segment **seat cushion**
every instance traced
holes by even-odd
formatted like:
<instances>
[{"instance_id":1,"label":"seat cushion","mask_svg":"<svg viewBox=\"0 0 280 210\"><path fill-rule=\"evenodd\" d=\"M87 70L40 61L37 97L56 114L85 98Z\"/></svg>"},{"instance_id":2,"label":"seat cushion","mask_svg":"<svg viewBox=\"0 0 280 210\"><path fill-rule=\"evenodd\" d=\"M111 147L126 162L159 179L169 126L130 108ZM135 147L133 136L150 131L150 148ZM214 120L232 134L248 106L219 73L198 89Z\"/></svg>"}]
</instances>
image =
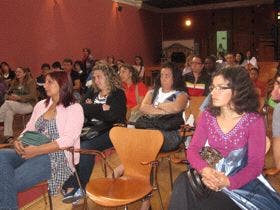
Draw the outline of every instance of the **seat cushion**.
<instances>
[{"instance_id":1,"label":"seat cushion","mask_svg":"<svg viewBox=\"0 0 280 210\"><path fill-rule=\"evenodd\" d=\"M86 190L88 197L96 203L100 205L109 207L116 206L121 206L138 200L142 198L148 194L152 191L152 187L147 179L135 178L131 178L123 176L123 177L117 179L101 178L91 180L87 185Z\"/></svg>"}]
</instances>

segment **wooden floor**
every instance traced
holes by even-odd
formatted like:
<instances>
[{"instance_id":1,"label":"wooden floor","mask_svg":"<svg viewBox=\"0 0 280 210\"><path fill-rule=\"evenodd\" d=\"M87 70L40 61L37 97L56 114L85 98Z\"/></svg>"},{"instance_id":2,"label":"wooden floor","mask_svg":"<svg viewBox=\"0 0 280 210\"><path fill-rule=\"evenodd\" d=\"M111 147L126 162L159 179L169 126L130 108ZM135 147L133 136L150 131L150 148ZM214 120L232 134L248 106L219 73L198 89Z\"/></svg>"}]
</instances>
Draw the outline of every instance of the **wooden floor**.
<instances>
[{"instance_id":1,"label":"wooden floor","mask_svg":"<svg viewBox=\"0 0 280 210\"><path fill-rule=\"evenodd\" d=\"M164 206L164 210L168 208L168 204L171 192L170 185L169 177L168 164L167 160L161 160L158 173L158 178L161 192ZM62 203L62 196L59 195L52 198L54 205L54 210L68 210L72 209L77 210L82 210L82 205L72 207L72 205ZM50 208L45 203L43 198L39 199L21 209L32 210L47 210ZM98 177L104 177L100 161L98 161L95 166L91 178ZM278 192L280 192L280 175L272 177L268 177L269 181ZM174 181L179 174L185 170L185 165L180 165L172 164ZM159 198L156 191L154 192L151 201L153 210L160 210ZM116 153L112 153L108 158L112 166L118 166L120 162L118 158ZM269 168L273 166L272 151L270 150L267 155L265 163L265 167ZM100 210L113 209L117 208L106 208L98 206L92 202L88 198L89 209ZM141 201L139 201L129 206L129 210L136 210L140 209ZM15 125L16 134L19 134L22 129L21 122L17 121L20 124ZM182 151L178 156L184 157L184 153ZM118 207L119 210L124 208Z\"/></svg>"},{"instance_id":2,"label":"wooden floor","mask_svg":"<svg viewBox=\"0 0 280 210\"><path fill-rule=\"evenodd\" d=\"M168 167L168 164L166 160L162 160L160 164L159 171L159 183L164 205L164 209L168 209L168 204L171 192L170 187ZM68 210L72 209L77 210L82 210L82 206L73 206L69 204L65 204L61 202L62 197L60 196L53 197L54 207L55 210ZM45 204L43 199L42 199L23 209L33 210L44 209L50 209ZM91 178L98 177L104 177L103 173L100 162L101 161L97 162L95 167ZM268 179L278 192L280 192L280 175L273 177L269 177ZM159 200L156 190L153 194L151 201L152 201L152 206L153 210L160 210ZM174 180L178 175L178 174L185 170L185 165L177 165L173 164ZM99 206L88 200L89 205L89 209L100 210L115 209L117 208L107 208ZM119 162L118 158L115 152L109 158L110 163L114 166L118 166ZM266 167L272 166L272 155L271 151L267 154L266 163ZM139 201L129 206L129 209L136 210L140 208L141 202ZM179 155L183 156L183 152ZM125 209L120 207L117 209Z\"/></svg>"}]
</instances>

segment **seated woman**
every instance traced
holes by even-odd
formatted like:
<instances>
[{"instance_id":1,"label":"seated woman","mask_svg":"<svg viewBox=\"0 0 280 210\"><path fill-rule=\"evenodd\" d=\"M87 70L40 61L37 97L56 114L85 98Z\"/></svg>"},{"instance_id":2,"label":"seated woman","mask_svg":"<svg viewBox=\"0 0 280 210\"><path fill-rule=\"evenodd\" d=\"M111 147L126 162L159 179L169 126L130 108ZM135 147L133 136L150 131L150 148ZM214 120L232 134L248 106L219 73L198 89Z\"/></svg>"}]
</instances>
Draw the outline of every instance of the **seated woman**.
<instances>
[{"instance_id":1,"label":"seated woman","mask_svg":"<svg viewBox=\"0 0 280 210\"><path fill-rule=\"evenodd\" d=\"M184 172L177 179L172 193L169 210L195 209L279 209L280 203L280 197L264 178L261 174L264 165L265 153L265 126L263 118L258 112L259 103L257 94L247 72L241 67L230 67L214 73L210 92L212 97L210 107L203 112L197 125L193 138L187 151L187 158L193 168L199 172L205 185L212 190L210 195L203 195L198 198L192 189L191 183ZM200 155L201 150L207 143L213 148L219 151L223 157L214 169L205 162Z\"/></svg>"},{"instance_id":2,"label":"seated woman","mask_svg":"<svg viewBox=\"0 0 280 210\"><path fill-rule=\"evenodd\" d=\"M259 79L259 69L256 67L252 66L251 68L250 66L249 73L250 77L258 92L260 97L265 97L266 92L266 88L265 83L261 82Z\"/></svg>"},{"instance_id":3,"label":"seated woman","mask_svg":"<svg viewBox=\"0 0 280 210\"><path fill-rule=\"evenodd\" d=\"M137 70L132 66L128 64L121 64L119 70L120 68L119 73L122 83L123 88L125 92L126 97L127 115L126 119L127 118L128 122L135 122L137 119L141 114L139 110L139 108L147 91L147 89L143 82L141 81ZM114 169L114 173L115 177L118 177L122 175L124 171L124 169L123 165L119 165L118 167Z\"/></svg>"},{"instance_id":4,"label":"seated woman","mask_svg":"<svg viewBox=\"0 0 280 210\"><path fill-rule=\"evenodd\" d=\"M93 87L88 91L82 104L84 111L85 118L90 121L100 121L100 123L106 123L106 125L111 125L112 128L114 123L124 123L126 114L126 100L124 91L122 90L120 78L108 65L102 64L98 64L93 67L92 72ZM63 202L68 203L78 201L83 195L83 191L90 178L94 165L94 160L91 155L81 155L80 163L77 167L81 183L83 189L79 189L79 185L73 175L63 187L66 194L64 196ZM109 136L110 127L98 136L91 139L84 139L81 143L81 149L90 149L102 151L113 146Z\"/></svg>"},{"instance_id":5,"label":"seated woman","mask_svg":"<svg viewBox=\"0 0 280 210\"><path fill-rule=\"evenodd\" d=\"M162 115L179 113L185 110L188 99L186 92L186 88L181 74L176 64L169 62L161 66L160 77L158 81L157 81L154 89L147 92L147 93L140 107L140 111L144 114L149 115ZM181 142L181 139L177 130L170 131L162 131L164 136L164 142L161 151L165 152L167 151L171 151L177 148Z\"/></svg>"},{"instance_id":6,"label":"seated woman","mask_svg":"<svg viewBox=\"0 0 280 210\"><path fill-rule=\"evenodd\" d=\"M173 114L182 112L185 108L188 100L188 97L186 93L186 89L181 73L176 64L169 62L161 66L160 76L159 80L156 82L155 89L148 91L140 107L140 111L145 114L154 116L159 115ZM179 134L178 130L170 130L172 131L161 130L164 136L164 140L163 145L161 149L162 152L172 151L178 148L181 142L181 138ZM142 205L141 210L145 210L150 208L150 204L149 200L145 200Z\"/></svg>"},{"instance_id":7,"label":"seated woman","mask_svg":"<svg viewBox=\"0 0 280 210\"><path fill-rule=\"evenodd\" d=\"M75 169L72 160L72 156L70 152L58 150L69 147L80 148L80 135L84 119L82 107L77 103L75 103L72 93L72 82L68 77L66 72L59 71L47 73L45 87L48 98L45 100L38 102L34 108L31 118L23 132L28 131L37 131L47 136L52 142L38 146L23 146L20 140L14 142L15 149L4 149L0 150L0 189L1 193L0 200L0 209L18 209L17 202L17 193L25 190L43 181L48 180L49 188L52 194L56 194L59 190L66 179L72 174ZM79 156L77 153L74 158L75 165L79 162Z\"/></svg>"},{"instance_id":8,"label":"seated woman","mask_svg":"<svg viewBox=\"0 0 280 210\"><path fill-rule=\"evenodd\" d=\"M144 79L145 70L143 58L141 56L137 55L136 57L135 55L135 65L132 66L137 70L139 78L142 80Z\"/></svg>"},{"instance_id":9,"label":"seated woman","mask_svg":"<svg viewBox=\"0 0 280 210\"><path fill-rule=\"evenodd\" d=\"M119 73L122 83L123 88L125 92L127 103L126 103L130 116L131 117L128 117L129 121L135 121L137 117L133 115L137 115L137 112L147 91L147 89L143 82L141 82L139 77L138 75L138 71L132 66L128 64L122 64L120 67Z\"/></svg>"},{"instance_id":10,"label":"seated woman","mask_svg":"<svg viewBox=\"0 0 280 210\"><path fill-rule=\"evenodd\" d=\"M18 67L15 72L16 74L16 78L12 82L7 94L6 99L4 103L0 108L0 122L4 122L4 136L0 142L4 143L10 141L13 137L13 120L15 114L27 114L31 113L35 104L37 100L36 84L34 80L30 78L27 68Z\"/></svg>"}]
</instances>

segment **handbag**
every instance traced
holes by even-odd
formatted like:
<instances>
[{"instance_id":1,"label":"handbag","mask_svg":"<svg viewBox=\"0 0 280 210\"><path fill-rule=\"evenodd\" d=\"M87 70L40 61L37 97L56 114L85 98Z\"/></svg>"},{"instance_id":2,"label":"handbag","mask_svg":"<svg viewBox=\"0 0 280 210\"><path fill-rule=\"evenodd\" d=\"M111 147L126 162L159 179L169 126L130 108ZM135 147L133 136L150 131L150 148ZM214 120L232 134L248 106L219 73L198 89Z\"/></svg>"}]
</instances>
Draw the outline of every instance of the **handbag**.
<instances>
[{"instance_id":1,"label":"handbag","mask_svg":"<svg viewBox=\"0 0 280 210\"><path fill-rule=\"evenodd\" d=\"M148 115L144 115L138 118L138 119L135 124L136 129L137 128L146 129L154 129L170 131L171 130L178 130L183 123L184 125L184 121L182 116L182 112L178 112L180 113L162 115L158 115L152 116Z\"/></svg>"},{"instance_id":2,"label":"handbag","mask_svg":"<svg viewBox=\"0 0 280 210\"><path fill-rule=\"evenodd\" d=\"M107 123L103 121L95 120L97 119L93 119L89 122L85 123L85 125L82 129L80 137L81 142L82 141L86 141L91 140L96 137L106 132L112 128L114 126L110 123Z\"/></svg>"},{"instance_id":3,"label":"handbag","mask_svg":"<svg viewBox=\"0 0 280 210\"><path fill-rule=\"evenodd\" d=\"M23 134L20 138L20 140L24 146L33 145L33 146L37 146L51 142L51 141L48 137L43 134L40 133L36 131L27 131L23 133Z\"/></svg>"},{"instance_id":4,"label":"handbag","mask_svg":"<svg viewBox=\"0 0 280 210\"><path fill-rule=\"evenodd\" d=\"M189 163L187 163L188 167L188 170L186 171L188 180L190 184L191 188L192 191L197 198L200 198L205 196L207 197L211 193L211 189L210 189L203 183L201 179L202 178L201 176L196 169L192 168ZM223 158L223 157L220 152L215 149L208 146L204 146L200 152L200 154L203 160L207 161L208 165L214 168L217 162L218 164L219 160Z\"/></svg>"}]
</instances>

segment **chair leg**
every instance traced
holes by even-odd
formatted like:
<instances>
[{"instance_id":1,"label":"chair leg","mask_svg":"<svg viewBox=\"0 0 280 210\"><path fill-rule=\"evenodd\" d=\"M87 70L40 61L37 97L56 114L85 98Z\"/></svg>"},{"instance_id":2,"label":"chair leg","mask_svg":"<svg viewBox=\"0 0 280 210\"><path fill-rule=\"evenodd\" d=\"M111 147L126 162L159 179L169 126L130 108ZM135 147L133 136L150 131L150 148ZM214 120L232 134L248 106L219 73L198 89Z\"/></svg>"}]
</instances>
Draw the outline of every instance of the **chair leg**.
<instances>
[{"instance_id":1,"label":"chair leg","mask_svg":"<svg viewBox=\"0 0 280 210\"><path fill-rule=\"evenodd\" d=\"M169 169L170 180L171 192L173 189L173 178L172 167L171 162L171 158L169 155L168 159Z\"/></svg>"},{"instance_id":2,"label":"chair leg","mask_svg":"<svg viewBox=\"0 0 280 210\"><path fill-rule=\"evenodd\" d=\"M105 155L105 160L102 160L103 165L104 169L104 174L106 178L107 176L107 165L106 164L107 158Z\"/></svg>"},{"instance_id":3,"label":"chair leg","mask_svg":"<svg viewBox=\"0 0 280 210\"><path fill-rule=\"evenodd\" d=\"M153 189L157 191L158 193L160 202L161 210L164 210L162 199L161 194L159 189L159 185L157 180L158 166L154 167L152 175L153 177L152 176L152 181Z\"/></svg>"},{"instance_id":4,"label":"chair leg","mask_svg":"<svg viewBox=\"0 0 280 210\"><path fill-rule=\"evenodd\" d=\"M125 210L128 210L128 206L126 204L124 207Z\"/></svg>"},{"instance_id":5,"label":"chair leg","mask_svg":"<svg viewBox=\"0 0 280 210\"><path fill-rule=\"evenodd\" d=\"M86 194L84 198L83 210L88 210L87 198Z\"/></svg>"},{"instance_id":6,"label":"chair leg","mask_svg":"<svg viewBox=\"0 0 280 210\"><path fill-rule=\"evenodd\" d=\"M164 210L162 199L159 187L158 188L158 184L156 184L157 186L156 190L157 190L159 197L160 202L161 210Z\"/></svg>"},{"instance_id":7,"label":"chair leg","mask_svg":"<svg viewBox=\"0 0 280 210\"><path fill-rule=\"evenodd\" d=\"M49 189L48 191L48 196L50 208L50 210L53 210L53 205L51 195Z\"/></svg>"}]
</instances>

